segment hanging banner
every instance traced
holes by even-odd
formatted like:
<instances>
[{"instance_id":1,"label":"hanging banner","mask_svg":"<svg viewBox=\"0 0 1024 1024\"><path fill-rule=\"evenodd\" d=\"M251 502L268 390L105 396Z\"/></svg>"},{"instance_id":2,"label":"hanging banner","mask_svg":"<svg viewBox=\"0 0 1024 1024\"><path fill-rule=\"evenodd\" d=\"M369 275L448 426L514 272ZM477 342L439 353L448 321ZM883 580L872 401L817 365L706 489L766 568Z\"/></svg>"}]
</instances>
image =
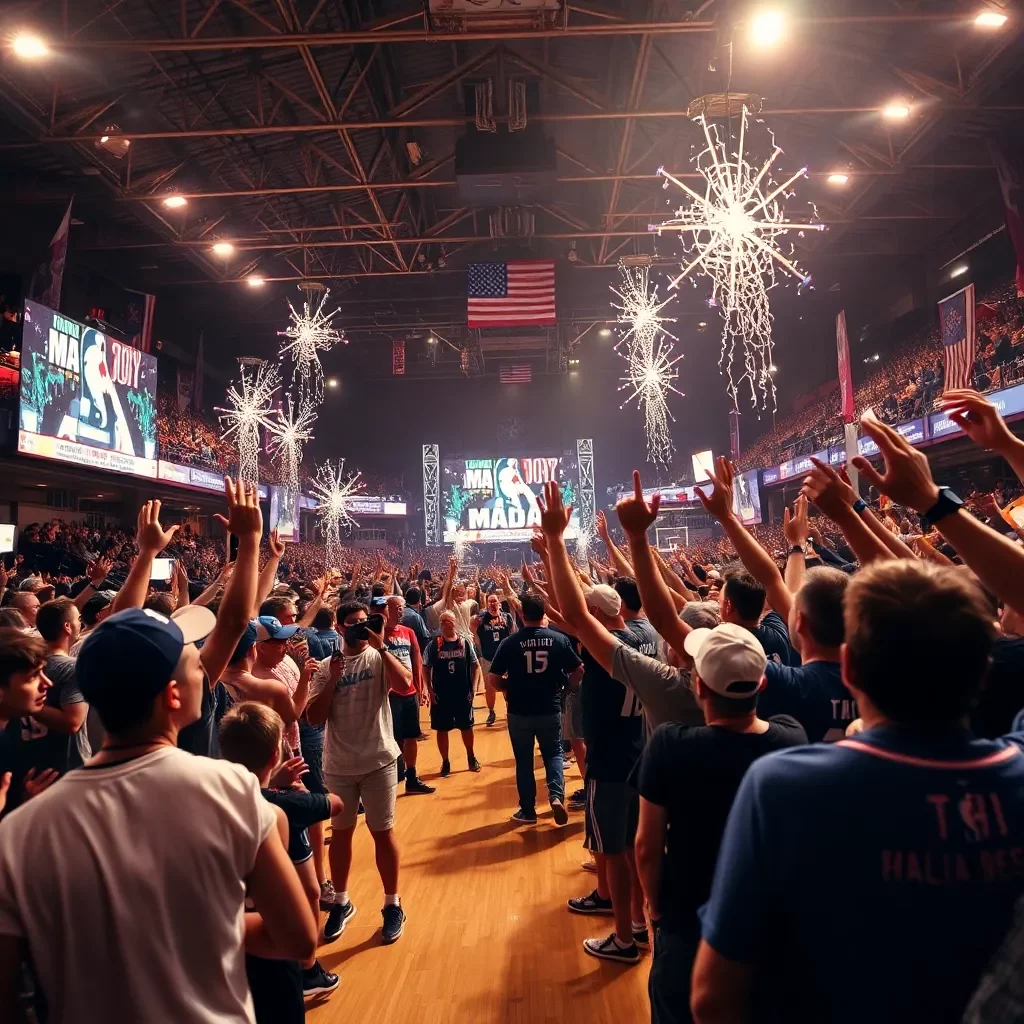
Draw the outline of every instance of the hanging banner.
<instances>
[{"instance_id":1,"label":"hanging banner","mask_svg":"<svg viewBox=\"0 0 1024 1024\"><path fill-rule=\"evenodd\" d=\"M836 328L837 356L838 360L838 371L841 394L841 408L844 423L853 423L855 418L854 391L845 314L844 310L837 315Z\"/></svg>"},{"instance_id":2,"label":"hanging banner","mask_svg":"<svg viewBox=\"0 0 1024 1024\"><path fill-rule=\"evenodd\" d=\"M739 414L736 409L731 409L729 415L730 460L734 462L738 461L740 454L740 437Z\"/></svg>"},{"instance_id":3,"label":"hanging banner","mask_svg":"<svg viewBox=\"0 0 1024 1024\"><path fill-rule=\"evenodd\" d=\"M393 341L393 375L397 376L405 374L405 339L395 338Z\"/></svg>"}]
</instances>

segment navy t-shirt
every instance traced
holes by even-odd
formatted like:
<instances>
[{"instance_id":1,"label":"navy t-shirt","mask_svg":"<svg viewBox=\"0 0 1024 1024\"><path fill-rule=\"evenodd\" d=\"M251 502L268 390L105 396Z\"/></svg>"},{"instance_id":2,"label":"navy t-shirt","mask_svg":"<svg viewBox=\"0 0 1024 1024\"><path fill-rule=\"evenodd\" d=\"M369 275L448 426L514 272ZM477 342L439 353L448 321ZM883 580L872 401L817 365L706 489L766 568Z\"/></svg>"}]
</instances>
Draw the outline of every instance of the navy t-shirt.
<instances>
[{"instance_id":1,"label":"navy t-shirt","mask_svg":"<svg viewBox=\"0 0 1024 1024\"><path fill-rule=\"evenodd\" d=\"M660 653L660 636L646 617L626 620L626 627L637 638L636 650L658 661Z\"/></svg>"},{"instance_id":2,"label":"navy t-shirt","mask_svg":"<svg viewBox=\"0 0 1024 1024\"><path fill-rule=\"evenodd\" d=\"M581 663L568 638L563 634L549 628L528 626L510 636L501 642L491 661L490 671L499 676L506 675L506 700L509 713L521 715L548 715L560 713L561 695L567 676L577 669Z\"/></svg>"},{"instance_id":3,"label":"navy t-shirt","mask_svg":"<svg viewBox=\"0 0 1024 1024\"><path fill-rule=\"evenodd\" d=\"M431 672L431 682L438 700L472 698L472 684L474 667L478 659L473 645L460 636L451 642L439 636L432 640L423 653L423 663Z\"/></svg>"},{"instance_id":4,"label":"navy t-shirt","mask_svg":"<svg viewBox=\"0 0 1024 1024\"><path fill-rule=\"evenodd\" d=\"M755 966L753 1021L905 1024L909 1021L957 1022L990 957L1007 933L1015 901L1024 889L1024 735L978 741L961 728L932 734L889 725L828 745L821 744L770 754L751 765L737 793L721 843L710 900L701 910L703 938L724 958Z\"/></svg>"},{"instance_id":5,"label":"navy t-shirt","mask_svg":"<svg viewBox=\"0 0 1024 1024\"><path fill-rule=\"evenodd\" d=\"M313 854L307 831L309 826L330 817L330 804L328 794L264 788L260 791L266 799L284 810L289 826L288 854L293 863L300 863L309 859Z\"/></svg>"},{"instance_id":6,"label":"navy t-shirt","mask_svg":"<svg viewBox=\"0 0 1024 1024\"><path fill-rule=\"evenodd\" d=\"M643 750L643 707L633 688L614 679L583 647L581 651L584 670L581 692L581 707L584 737L587 747L586 779L625 782ZM640 640L632 630L625 629L609 631L626 646L637 650Z\"/></svg>"},{"instance_id":7,"label":"navy t-shirt","mask_svg":"<svg viewBox=\"0 0 1024 1024\"><path fill-rule=\"evenodd\" d=\"M489 612L485 611L479 615L477 634L479 639L481 656L489 661L493 660L500 644L512 633L512 618L510 614L501 611L498 616L492 617Z\"/></svg>"},{"instance_id":8,"label":"navy t-shirt","mask_svg":"<svg viewBox=\"0 0 1024 1024\"><path fill-rule=\"evenodd\" d=\"M774 663L790 666L796 666L800 664L800 657L791 646L786 622L778 612L770 611L751 632L756 636L764 649L769 663Z\"/></svg>"},{"instance_id":9,"label":"navy t-shirt","mask_svg":"<svg viewBox=\"0 0 1024 1024\"><path fill-rule=\"evenodd\" d=\"M831 742L843 738L846 728L859 716L856 701L842 682L840 664L836 662L815 662L790 668L769 660L766 669L767 684L758 698L758 713L763 718L783 714L793 716L804 728L810 742Z\"/></svg>"}]
</instances>

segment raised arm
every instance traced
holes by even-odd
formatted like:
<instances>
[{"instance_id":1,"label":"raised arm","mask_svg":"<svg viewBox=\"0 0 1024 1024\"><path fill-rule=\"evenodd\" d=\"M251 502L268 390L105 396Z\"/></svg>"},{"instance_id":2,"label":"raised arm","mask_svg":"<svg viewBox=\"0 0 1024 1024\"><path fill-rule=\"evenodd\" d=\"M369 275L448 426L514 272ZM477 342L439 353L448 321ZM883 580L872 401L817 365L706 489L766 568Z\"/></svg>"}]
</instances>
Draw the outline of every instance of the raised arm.
<instances>
[{"instance_id":1,"label":"raised arm","mask_svg":"<svg viewBox=\"0 0 1024 1024\"><path fill-rule=\"evenodd\" d=\"M95 559L88 567L87 572L90 581L74 599L75 606L81 610L92 596L100 589L111 569L113 564L111 560L101 556ZM2 564L0 564L0 573L3 577L3 582L6 583L6 575L2 570Z\"/></svg>"},{"instance_id":2,"label":"raised arm","mask_svg":"<svg viewBox=\"0 0 1024 1024\"><path fill-rule=\"evenodd\" d=\"M774 560L741 523L733 511L733 485L734 467L725 457L718 457L717 462L717 473L708 472L714 487L710 496L706 495L701 487L694 488L706 511L719 520L744 566L765 589L769 605L787 621L792 601L792 596Z\"/></svg>"},{"instance_id":3,"label":"raised arm","mask_svg":"<svg viewBox=\"0 0 1024 1024\"><path fill-rule=\"evenodd\" d=\"M225 584L233 569L234 562L227 562L215 579L192 603L196 605L207 605L211 603Z\"/></svg>"},{"instance_id":4,"label":"raised arm","mask_svg":"<svg viewBox=\"0 0 1024 1024\"><path fill-rule=\"evenodd\" d=\"M225 477L225 493L228 505L228 517L217 516L230 533L238 537L239 541L235 564L218 611L216 625L201 649L201 660L209 681L213 684L219 679L247 626L255 599L258 571L259 542L262 531L262 516L255 484L236 483Z\"/></svg>"},{"instance_id":5,"label":"raised arm","mask_svg":"<svg viewBox=\"0 0 1024 1024\"><path fill-rule=\"evenodd\" d=\"M1019 480L1024 483L1024 442L1012 434L996 408L991 402L976 391L965 389L946 392L940 400L940 405L947 413L950 419L958 424L976 444L1000 454L1010 465Z\"/></svg>"},{"instance_id":6,"label":"raised arm","mask_svg":"<svg viewBox=\"0 0 1024 1024\"><path fill-rule=\"evenodd\" d=\"M652 551L662 578L672 593L677 608L681 608L686 602L698 599L689 589L683 580L663 557L657 548L653 546ZM683 604L678 603L680 599Z\"/></svg>"},{"instance_id":7,"label":"raised arm","mask_svg":"<svg viewBox=\"0 0 1024 1024\"><path fill-rule=\"evenodd\" d=\"M1024 548L990 528L962 508L939 520L935 525L986 587L1017 612L1024 613ZM880 474L863 458L854 461L862 475L882 493L924 515L935 505L940 492L933 479L926 455L912 447L900 434L880 421L865 417L861 422L864 429L877 443L885 461L885 474Z\"/></svg>"},{"instance_id":8,"label":"raised arm","mask_svg":"<svg viewBox=\"0 0 1024 1024\"><path fill-rule=\"evenodd\" d=\"M453 555L449 560L447 574L442 589L442 607L445 609L451 609L451 595L458 566L457 558Z\"/></svg>"},{"instance_id":9,"label":"raised arm","mask_svg":"<svg viewBox=\"0 0 1024 1024\"><path fill-rule=\"evenodd\" d=\"M186 607L190 602L188 573L179 559L175 565L175 581L176 609Z\"/></svg>"},{"instance_id":10,"label":"raised arm","mask_svg":"<svg viewBox=\"0 0 1024 1024\"><path fill-rule=\"evenodd\" d=\"M587 609L583 593L564 543L563 534L569 522L572 508L563 506L559 484L554 480L545 484L543 501L538 501L541 508L541 524L549 562L549 577L563 618L587 650L606 671L611 672L615 648L620 643Z\"/></svg>"},{"instance_id":11,"label":"raised arm","mask_svg":"<svg viewBox=\"0 0 1024 1024\"><path fill-rule=\"evenodd\" d=\"M274 529L268 536L268 543L269 553L267 561L259 576L256 597L252 611L251 617L255 618L259 613L259 609L263 603L270 595L276 582L279 565L285 551L285 543L279 539L278 531Z\"/></svg>"},{"instance_id":12,"label":"raised arm","mask_svg":"<svg viewBox=\"0 0 1024 1024\"><path fill-rule=\"evenodd\" d=\"M152 574L153 561L173 539L179 528L176 524L165 531L160 524L159 518L161 503L158 499L145 502L138 515L136 540L139 552L123 585L112 603L111 610L112 614L128 608L141 608L145 602Z\"/></svg>"},{"instance_id":13,"label":"raised arm","mask_svg":"<svg viewBox=\"0 0 1024 1024\"><path fill-rule=\"evenodd\" d=\"M413 680L412 671L408 668L389 651L383 641L381 634L374 633L372 629L368 629L367 634L370 645L380 652L383 659L385 680L389 689L403 690Z\"/></svg>"},{"instance_id":14,"label":"raised arm","mask_svg":"<svg viewBox=\"0 0 1024 1024\"><path fill-rule=\"evenodd\" d=\"M628 540L636 580L643 608L653 627L675 651L682 652L684 640L692 628L680 619L671 593L660 572L647 537L647 531L657 518L660 504L660 495L655 493L649 505L644 498L641 478L638 471L633 472L634 493L632 497L620 499L616 506L616 512Z\"/></svg>"},{"instance_id":15,"label":"raised arm","mask_svg":"<svg viewBox=\"0 0 1024 1024\"><path fill-rule=\"evenodd\" d=\"M634 572L633 567L613 541L610 535L604 510L598 510L596 514L596 527L598 535L604 544L607 553L616 573L622 576L632 576Z\"/></svg>"}]
</instances>

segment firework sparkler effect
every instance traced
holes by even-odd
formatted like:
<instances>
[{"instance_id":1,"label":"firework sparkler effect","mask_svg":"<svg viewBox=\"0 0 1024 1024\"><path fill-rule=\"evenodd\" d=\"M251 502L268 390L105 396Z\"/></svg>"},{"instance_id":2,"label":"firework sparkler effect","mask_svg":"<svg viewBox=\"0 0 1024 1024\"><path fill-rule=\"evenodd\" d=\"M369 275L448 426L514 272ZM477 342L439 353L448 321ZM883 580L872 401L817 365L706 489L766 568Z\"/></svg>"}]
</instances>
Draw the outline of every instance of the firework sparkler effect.
<instances>
[{"instance_id":1,"label":"firework sparkler effect","mask_svg":"<svg viewBox=\"0 0 1024 1024\"><path fill-rule=\"evenodd\" d=\"M331 326L331 322L340 310L336 309L330 313L324 313L324 307L331 291L325 288L315 308L308 294L300 312L288 301L292 325L285 330L277 333L290 341L281 344L280 355L282 361L289 353L293 361L293 383L297 382L301 404L316 406L323 400L324 378L319 353L331 349L335 344L347 342L342 331Z\"/></svg>"},{"instance_id":2,"label":"firework sparkler effect","mask_svg":"<svg viewBox=\"0 0 1024 1024\"><path fill-rule=\"evenodd\" d=\"M625 328L616 345L616 350L625 343L628 352L633 346L654 340L662 333L675 340L679 340L668 332L664 325L675 322L675 318L662 316L661 311L676 298L673 294L659 303L657 286L651 288L649 280L649 266L628 266L620 263L619 268L622 275L621 289L609 285L610 289L621 301L621 305L613 302L612 306L618 311L617 321Z\"/></svg>"},{"instance_id":3,"label":"firework sparkler effect","mask_svg":"<svg viewBox=\"0 0 1024 1024\"><path fill-rule=\"evenodd\" d=\"M311 487L313 497L317 500L316 511L326 547L326 566L328 570L339 567L341 563L341 528L351 529L358 525L351 514L351 498L364 486L360 481L361 473L346 476L344 470L344 459L340 459L336 464L329 461L318 468L317 477Z\"/></svg>"},{"instance_id":4,"label":"firework sparkler effect","mask_svg":"<svg viewBox=\"0 0 1024 1024\"><path fill-rule=\"evenodd\" d=\"M659 340L635 346L628 358L627 375L623 377L619 390L630 392L620 407L624 407L635 399L644 412L648 455L649 462L671 463L674 446L669 428L669 421L674 419L666 400L669 391L684 395L673 384L678 378L676 366L683 356L672 357L672 345Z\"/></svg>"},{"instance_id":5,"label":"firework sparkler effect","mask_svg":"<svg viewBox=\"0 0 1024 1024\"><path fill-rule=\"evenodd\" d=\"M685 256L681 272L669 285L673 288L699 268L713 280L712 296L721 308L724 321L720 370L728 377L728 393L737 408L737 386L747 381L753 406L765 408L770 397L774 409L776 389L769 369L773 364L772 315L767 292L777 284L777 267L805 286L811 278L795 264L792 244L787 245L780 239L790 231L825 230L821 223L788 221L782 204L793 195L791 188L808 171L805 166L777 184L771 169L781 152L769 130L771 154L759 167L749 162L745 149L750 116L745 105L740 116L738 139L700 115L695 119L703 130L706 146L695 158L695 167L705 180L703 196L663 168L657 172L687 195L691 205L677 209L675 217L650 229L659 233L674 231L681 234ZM738 345L743 351L742 374L734 375L734 362Z\"/></svg>"},{"instance_id":6,"label":"firework sparkler effect","mask_svg":"<svg viewBox=\"0 0 1024 1024\"><path fill-rule=\"evenodd\" d=\"M280 461L283 479L288 490L296 494L299 489L299 469L302 459L302 448L305 443L313 438L312 427L317 417L313 409L300 403L297 411L290 394L287 399L287 411L280 409L275 410L275 417L269 428L271 434L267 446L270 456Z\"/></svg>"},{"instance_id":7,"label":"firework sparkler effect","mask_svg":"<svg viewBox=\"0 0 1024 1024\"><path fill-rule=\"evenodd\" d=\"M260 426L274 430L274 424L270 418L273 396L280 385L280 376L276 366L260 362L253 373L248 373L245 367L241 367L239 388L233 385L227 389L226 398L230 407L214 407L220 415L221 424L227 426L222 436L226 441L233 436L239 455L239 478L248 483L257 484L259 479Z\"/></svg>"}]
</instances>

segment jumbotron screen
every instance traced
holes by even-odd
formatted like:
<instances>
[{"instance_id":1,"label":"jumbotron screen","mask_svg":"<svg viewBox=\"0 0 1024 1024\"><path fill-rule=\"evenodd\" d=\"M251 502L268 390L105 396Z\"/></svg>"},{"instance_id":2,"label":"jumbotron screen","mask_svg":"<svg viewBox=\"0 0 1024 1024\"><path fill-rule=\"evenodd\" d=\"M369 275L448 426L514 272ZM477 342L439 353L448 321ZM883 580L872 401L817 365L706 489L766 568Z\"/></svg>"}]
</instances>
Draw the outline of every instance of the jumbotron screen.
<instances>
[{"instance_id":1,"label":"jumbotron screen","mask_svg":"<svg viewBox=\"0 0 1024 1024\"><path fill-rule=\"evenodd\" d=\"M563 501L577 505L578 479L575 466L558 457L515 457L448 460L443 463L441 506L444 519L443 542L454 544L457 532L462 540L474 543L500 542L504 543L529 541L535 528L541 524L537 498L542 495L544 483L554 479L561 482ZM578 509L574 508L571 521L565 535L567 539L575 539L579 532Z\"/></svg>"},{"instance_id":2,"label":"jumbotron screen","mask_svg":"<svg viewBox=\"0 0 1024 1024\"><path fill-rule=\"evenodd\" d=\"M21 359L20 408L18 450L25 453L91 467L153 478L157 478L157 358L36 303L26 300Z\"/></svg>"}]
</instances>

